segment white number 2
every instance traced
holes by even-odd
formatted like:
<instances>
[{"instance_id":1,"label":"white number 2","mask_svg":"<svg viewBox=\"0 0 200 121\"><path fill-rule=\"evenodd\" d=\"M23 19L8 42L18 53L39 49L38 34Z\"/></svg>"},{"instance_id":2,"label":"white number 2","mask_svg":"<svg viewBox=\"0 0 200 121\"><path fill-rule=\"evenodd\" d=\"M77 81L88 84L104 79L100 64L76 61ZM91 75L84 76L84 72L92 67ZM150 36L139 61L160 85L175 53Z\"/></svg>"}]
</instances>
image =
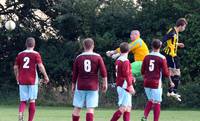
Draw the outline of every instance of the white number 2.
<instances>
[{"instance_id":1,"label":"white number 2","mask_svg":"<svg viewBox=\"0 0 200 121\"><path fill-rule=\"evenodd\" d=\"M155 60L150 60L149 67L149 71L154 71L154 70L155 64L154 66Z\"/></svg>"},{"instance_id":2,"label":"white number 2","mask_svg":"<svg viewBox=\"0 0 200 121\"><path fill-rule=\"evenodd\" d=\"M84 69L86 72L90 72L91 70L91 61L87 59L88 60L84 60Z\"/></svg>"},{"instance_id":3,"label":"white number 2","mask_svg":"<svg viewBox=\"0 0 200 121\"><path fill-rule=\"evenodd\" d=\"M29 68L29 65L28 65L30 61L30 58L28 57L24 57L23 61L24 61L23 69L24 68Z\"/></svg>"}]
</instances>

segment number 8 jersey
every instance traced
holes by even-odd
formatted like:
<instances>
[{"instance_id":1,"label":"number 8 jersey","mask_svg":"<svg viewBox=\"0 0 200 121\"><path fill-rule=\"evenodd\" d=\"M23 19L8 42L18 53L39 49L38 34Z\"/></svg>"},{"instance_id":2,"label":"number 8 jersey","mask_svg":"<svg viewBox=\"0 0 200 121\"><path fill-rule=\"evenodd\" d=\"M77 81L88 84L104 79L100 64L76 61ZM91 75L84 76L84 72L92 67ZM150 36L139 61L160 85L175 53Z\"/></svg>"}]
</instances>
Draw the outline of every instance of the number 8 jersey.
<instances>
[{"instance_id":1,"label":"number 8 jersey","mask_svg":"<svg viewBox=\"0 0 200 121\"><path fill-rule=\"evenodd\" d=\"M80 90L98 90L99 83L98 78L98 73L100 70L100 73L103 78L106 77L107 77L107 73L106 68L104 62L102 58L99 54L92 52L83 52L83 53L77 56L73 65L73 74L72 83L77 84L77 89Z\"/></svg>"},{"instance_id":2,"label":"number 8 jersey","mask_svg":"<svg viewBox=\"0 0 200 121\"><path fill-rule=\"evenodd\" d=\"M17 64L19 71L18 80L20 85L33 85L38 84L38 80L39 80L37 72L37 64L43 63L42 62L42 60L40 55L37 51L31 50L25 50L21 52L17 55L15 63L16 66Z\"/></svg>"},{"instance_id":3,"label":"number 8 jersey","mask_svg":"<svg viewBox=\"0 0 200 121\"><path fill-rule=\"evenodd\" d=\"M142 64L141 74L143 75L144 83L144 87L158 89L156 88L161 88L162 86L162 81L161 83L162 76L167 77L169 77L169 72L168 70L166 58L164 56L158 52L151 52L149 55L145 56L145 57Z\"/></svg>"}]
</instances>

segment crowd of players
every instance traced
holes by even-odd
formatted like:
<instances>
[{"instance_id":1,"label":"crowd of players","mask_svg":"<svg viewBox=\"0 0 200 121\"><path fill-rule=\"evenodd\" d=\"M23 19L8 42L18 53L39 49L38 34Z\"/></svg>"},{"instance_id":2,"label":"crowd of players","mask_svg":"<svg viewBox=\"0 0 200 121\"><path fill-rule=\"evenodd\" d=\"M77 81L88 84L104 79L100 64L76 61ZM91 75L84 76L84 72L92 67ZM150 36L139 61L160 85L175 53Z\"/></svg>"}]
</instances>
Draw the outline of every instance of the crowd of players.
<instances>
[{"instance_id":1,"label":"crowd of players","mask_svg":"<svg viewBox=\"0 0 200 121\"><path fill-rule=\"evenodd\" d=\"M181 101L181 95L177 94L177 89L180 82L180 65L177 53L177 47L183 48L184 44L179 42L179 32L184 31L187 24L187 21L183 18L181 18L176 21L176 26L172 28L167 32L162 41L158 39L153 39L151 43L152 51L149 53L148 47L140 37L140 32L137 30L133 30L130 34L131 43L124 42L115 50L107 51L106 55L115 59L116 82L118 97L118 104L119 108L114 113L110 121L117 121L123 114L123 121L130 121L130 114L132 106L132 97L136 92L134 88L134 83L136 83L135 77L142 76L144 82L143 84L148 101L144 110L144 115L141 119L141 121L147 121L149 112L153 109L154 121L158 121L160 114L160 107L162 99L162 77L168 78L169 82L169 89L167 95L174 97L179 101ZM99 89L102 89L102 93L106 93L108 87L107 84L107 70L101 55L93 51L95 46L93 38L85 38L82 43L84 50L81 54L76 57L73 66L72 88L73 98L73 104L74 108L72 114L72 121L79 121L81 109L85 106L87 108L86 117L86 121L94 121L94 108L98 107L99 95ZM26 39L26 49L18 54L14 66L14 71L17 82L19 85L20 102L19 109L19 121L24 121L24 113L27 103L29 103L29 114L28 121L33 121L36 108L35 100L37 99L39 78L38 79L37 67L38 67L43 76L42 82L48 84L49 79L42 61L41 56L38 52L34 50L35 44L35 40L32 36ZM131 64L128 58L128 53L134 54L134 62ZM102 87L99 87L99 74L102 78ZM160 52L161 46L165 47Z\"/></svg>"}]
</instances>

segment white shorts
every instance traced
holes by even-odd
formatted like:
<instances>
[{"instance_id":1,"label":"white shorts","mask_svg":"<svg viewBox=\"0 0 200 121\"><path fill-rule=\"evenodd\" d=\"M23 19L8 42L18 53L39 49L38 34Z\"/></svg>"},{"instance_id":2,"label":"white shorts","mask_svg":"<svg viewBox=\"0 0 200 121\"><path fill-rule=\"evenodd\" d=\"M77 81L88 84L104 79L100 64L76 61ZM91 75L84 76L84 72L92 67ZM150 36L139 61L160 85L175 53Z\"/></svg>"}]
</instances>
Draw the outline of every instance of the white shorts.
<instances>
[{"instance_id":1,"label":"white shorts","mask_svg":"<svg viewBox=\"0 0 200 121\"><path fill-rule=\"evenodd\" d=\"M94 108L98 106L98 102L99 98L98 89L97 91L83 90L77 90L76 88L73 100L73 106L77 107L82 108L85 106L87 107L85 108Z\"/></svg>"},{"instance_id":2,"label":"white shorts","mask_svg":"<svg viewBox=\"0 0 200 121\"><path fill-rule=\"evenodd\" d=\"M119 86L117 86L118 100L118 106L132 107L132 95L123 88Z\"/></svg>"},{"instance_id":3,"label":"white shorts","mask_svg":"<svg viewBox=\"0 0 200 121\"><path fill-rule=\"evenodd\" d=\"M24 101L33 100L37 99L38 91L38 85L19 85L20 100L20 101Z\"/></svg>"},{"instance_id":4,"label":"white shorts","mask_svg":"<svg viewBox=\"0 0 200 121\"><path fill-rule=\"evenodd\" d=\"M155 89L149 88L145 88L145 92L147 96L148 100L150 100L158 102L162 102L162 88Z\"/></svg>"}]
</instances>

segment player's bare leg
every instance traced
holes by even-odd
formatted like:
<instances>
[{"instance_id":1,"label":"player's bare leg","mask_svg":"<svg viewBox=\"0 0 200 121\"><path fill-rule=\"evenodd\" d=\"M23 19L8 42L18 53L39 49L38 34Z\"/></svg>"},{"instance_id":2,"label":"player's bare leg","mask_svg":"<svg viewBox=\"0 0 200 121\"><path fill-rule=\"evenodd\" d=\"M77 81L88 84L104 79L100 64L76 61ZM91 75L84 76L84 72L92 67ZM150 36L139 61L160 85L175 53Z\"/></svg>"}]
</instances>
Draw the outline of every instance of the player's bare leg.
<instances>
[{"instance_id":1,"label":"player's bare leg","mask_svg":"<svg viewBox=\"0 0 200 121\"><path fill-rule=\"evenodd\" d=\"M94 119L94 108L87 108L86 119L86 121L93 121Z\"/></svg>"},{"instance_id":2,"label":"player's bare leg","mask_svg":"<svg viewBox=\"0 0 200 121\"><path fill-rule=\"evenodd\" d=\"M169 69L170 71L170 76L171 74L170 78L175 85L175 87L169 87L169 89L167 95L167 96L171 96L175 98L179 101L181 101L181 100L180 96L181 97L178 93L177 95L177 90L180 80L180 69L169 68L171 69Z\"/></svg>"},{"instance_id":3,"label":"player's bare leg","mask_svg":"<svg viewBox=\"0 0 200 121\"><path fill-rule=\"evenodd\" d=\"M79 121L81 109L82 108L74 107L74 109L72 113L72 121Z\"/></svg>"},{"instance_id":4,"label":"player's bare leg","mask_svg":"<svg viewBox=\"0 0 200 121\"><path fill-rule=\"evenodd\" d=\"M35 113L35 109L36 111L35 106L35 100L30 100L29 107L29 114L28 121L33 121Z\"/></svg>"}]
</instances>

